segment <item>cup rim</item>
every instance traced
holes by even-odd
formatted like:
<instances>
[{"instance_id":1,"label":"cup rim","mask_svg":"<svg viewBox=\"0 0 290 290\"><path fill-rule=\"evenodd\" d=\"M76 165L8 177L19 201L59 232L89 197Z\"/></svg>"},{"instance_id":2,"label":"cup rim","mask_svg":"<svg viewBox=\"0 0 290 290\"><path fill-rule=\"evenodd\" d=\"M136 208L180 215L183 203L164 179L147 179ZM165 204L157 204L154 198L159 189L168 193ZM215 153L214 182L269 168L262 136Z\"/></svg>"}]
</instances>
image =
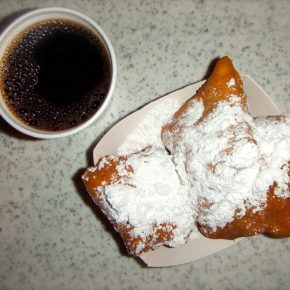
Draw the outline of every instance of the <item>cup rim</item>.
<instances>
[{"instance_id":1,"label":"cup rim","mask_svg":"<svg viewBox=\"0 0 290 290\"><path fill-rule=\"evenodd\" d=\"M103 102L99 108L89 119L78 126L62 131L47 131L33 128L27 125L15 117L3 100L0 105L0 114L7 123L17 130L29 136L41 139L51 139L65 137L80 132L89 126L99 118L106 109L111 99L115 88L117 77L117 64L115 52L110 40L102 28L91 18L77 11L68 8L60 7L47 7L45 8L39 8L26 12L11 22L2 32L0 36L0 47L6 37L16 29L24 21L31 19L31 21L28 26L32 24L46 19L53 19L49 13L65 13L68 20L70 15L76 17L85 22L86 23L80 22L80 24L86 26L91 30L97 32L102 39L107 47L111 62L111 81L109 89L105 97ZM39 20L34 19L43 14L43 18ZM74 17L73 22L79 22ZM55 19L62 17L55 17ZM3 49L6 50L7 46ZM45 16L47 13L47 18ZM1 91L0 96L1 98Z\"/></svg>"}]
</instances>

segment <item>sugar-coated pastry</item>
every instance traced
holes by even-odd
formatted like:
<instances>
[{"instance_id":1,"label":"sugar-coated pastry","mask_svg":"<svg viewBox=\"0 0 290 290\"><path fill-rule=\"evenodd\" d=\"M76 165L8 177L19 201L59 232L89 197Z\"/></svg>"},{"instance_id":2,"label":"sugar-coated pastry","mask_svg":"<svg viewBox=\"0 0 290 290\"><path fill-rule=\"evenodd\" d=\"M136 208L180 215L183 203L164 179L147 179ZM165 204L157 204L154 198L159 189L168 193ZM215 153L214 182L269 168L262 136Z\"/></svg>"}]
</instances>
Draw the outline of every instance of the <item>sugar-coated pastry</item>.
<instances>
[{"instance_id":1,"label":"sugar-coated pastry","mask_svg":"<svg viewBox=\"0 0 290 290\"><path fill-rule=\"evenodd\" d=\"M289 206L289 173L288 162L290 158L290 126L289 117L256 118L255 120L248 114L246 98L243 89L241 80L228 57L223 57L218 62L211 76L192 98L182 105L169 122L162 130L162 139L166 147L173 155L177 170L184 183L189 183L191 199L195 201L197 214L197 223L200 230L206 237L230 239L264 233L274 236L290 236ZM278 213L272 216L274 212Z\"/></svg>"},{"instance_id":2,"label":"sugar-coated pastry","mask_svg":"<svg viewBox=\"0 0 290 290\"><path fill-rule=\"evenodd\" d=\"M186 188L180 184L179 178L169 155L163 148L157 148L149 147L140 152L125 156L118 156L112 155L101 158L96 165L88 168L83 176L83 180L89 193L95 202L110 220L116 230L122 237L129 253L136 256L151 249L154 249L162 245L173 247L182 244L186 242L194 226L194 222L193 213Z\"/></svg>"}]
</instances>

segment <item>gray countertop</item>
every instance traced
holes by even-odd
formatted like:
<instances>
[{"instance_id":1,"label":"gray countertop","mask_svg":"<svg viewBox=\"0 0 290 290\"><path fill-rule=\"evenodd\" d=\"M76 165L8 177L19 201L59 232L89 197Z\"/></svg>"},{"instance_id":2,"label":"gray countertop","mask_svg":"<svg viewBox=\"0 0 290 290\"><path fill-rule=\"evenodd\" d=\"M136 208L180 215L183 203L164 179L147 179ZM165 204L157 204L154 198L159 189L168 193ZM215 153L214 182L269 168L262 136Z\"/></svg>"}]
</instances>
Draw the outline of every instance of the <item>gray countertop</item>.
<instances>
[{"instance_id":1,"label":"gray countertop","mask_svg":"<svg viewBox=\"0 0 290 290\"><path fill-rule=\"evenodd\" d=\"M145 268L136 260L127 256L118 238L95 208L85 192L80 176L86 166L92 163L91 153L97 139L117 120L149 101L188 84L203 79L212 60L223 55L229 55L241 74L249 74L264 88L276 103L283 113L290 113L290 16L290 1L264 1L260 0L240 1L155 1L39 0L12 1L0 0L0 18L26 8L50 6L60 6L74 9L88 15L101 25L110 38L115 49L118 63L118 80L111 104L103 116L86 130L75 135L56 140L34 140L16 132L0 118L0 178L1 182L0 203L0 289L198 289L290 289L290 239L275 240L260 236L244 239L237 244L223 251L189 264L167 268Z\"/></svg>"}]
</instances>

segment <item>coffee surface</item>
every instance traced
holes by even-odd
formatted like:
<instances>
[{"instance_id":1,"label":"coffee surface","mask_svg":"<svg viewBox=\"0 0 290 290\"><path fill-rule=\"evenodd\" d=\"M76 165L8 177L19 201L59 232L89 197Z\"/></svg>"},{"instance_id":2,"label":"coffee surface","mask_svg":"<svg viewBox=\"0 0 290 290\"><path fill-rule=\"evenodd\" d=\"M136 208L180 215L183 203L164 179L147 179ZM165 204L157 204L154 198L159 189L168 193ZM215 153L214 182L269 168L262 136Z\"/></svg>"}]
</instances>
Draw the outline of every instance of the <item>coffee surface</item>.
<instances>
[{"instance_id":1,"label":"coffee surface","mask_svg":"<svg viewBox=\"0 0 290 290\"><path fill-rule=\"evenodd\" d=\"M35 128L50 131L59 131L69 129L81 124L93 115L99 109L109 89L111 78L111 68L109 56L103 43L90 31L79 24L66 20L50 20L37 23L23 31L12 42L6 51L1 64L1 89L5 102L18 119Z\"/></svg>"}]
</instances>

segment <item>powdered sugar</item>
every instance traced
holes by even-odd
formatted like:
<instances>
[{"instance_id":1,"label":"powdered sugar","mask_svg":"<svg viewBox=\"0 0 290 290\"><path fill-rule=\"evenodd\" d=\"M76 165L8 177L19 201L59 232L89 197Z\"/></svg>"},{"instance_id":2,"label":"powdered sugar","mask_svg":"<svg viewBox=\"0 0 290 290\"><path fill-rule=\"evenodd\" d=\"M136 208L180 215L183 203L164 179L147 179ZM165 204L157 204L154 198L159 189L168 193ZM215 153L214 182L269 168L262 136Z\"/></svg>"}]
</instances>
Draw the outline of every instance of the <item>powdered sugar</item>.
<instances>
[{"instance_id":1,"label":"powdered sugar","mask_svg":"<svg viewBox=\"0 0 290 290\"><path fill-rule=\"evenodd\" d=\"M193 216L192 203L190 202L187 189L181 184L170 156L165 149L153 147L150 147L140 153L131 155L128 159L121 162L117 167L117 175L126 178L106 186L97 188L102 192L103 198L111 216L119 224L124 224L128 223L134 227L132 234L146 237L152 230L152 225L166 223L170 226L174 226L173 233L173 239L168 244L172 246L185 243L185 242L192 230L194 217ZM128 167L133 168L132 173L127 170Z\"/></svg>"},{"instance_id":2,"label":"powdered sugar","mask_svg":"<svg viewBox=\"0 0 290 290\"><path fill-rule=\"evenodd\" d=\"M230 81L225 84L229 87L230 87L235 85L236 83L235 84L235 80L236 79L232 78L229 80Z\"/></svg>"},{"instance_id":3,"label":"powdered sugar","mask_svg":"<svg viewBox=\"0 0 290 290\"><path fill-rule=\"evenodd\" d=\"M132 133L128 135L125 141L122 145L118 147L117 152L119 154L128 154L137 152L143 150L145 147L153 145L156 146L163 147L163 144L161 140L161 129L173 114L177 110L180 105L177 101L173 100L168 100L168 101L157 106L151 111Z\"/></svg>"},{"instance_id":4,"label":"powdered sugar","mask_svg":"<svg viewBox=\"0 0 290 290\"><path fill-rule=\"evenodd\" d=\"M282 197L289 197L289 187L288 189L289 178L288 173L289 169L288 162L290 159L290 115L282 117L263 117L255 118L255 137L259 145L261 158L260 159L260 163L261 169L254 185L254 190L259 191L264 191L267 189L267 185L272 184L274 180L277 184L275 191L275 195Z\"/></svg>"},{"instance_id":5,"label":"powdered sugar","mask_svg":"<svg viewBox=\"0 0 290 290\"><path fill-rule=\"evenodd\" d=\"M184 146L182 150L177 148L180 145L175 141L181 138L182 130L182 126L176 126L170 133L167 137L165 132L162 137L164 145L165 144L166 148L170 150L174 157L173 159L177 172L180 177L183 184L189 186L186 169L186 160L185 162L186 157L184 153L190 149ZM202 100L198 100L193 98L194 99L189 100L189 106L187 110L180 116L180 119L187 120L189 127L193 125L202 117L203 112L204 108ZM196 199L195 196L192 196L193 200L192 199L193 203L196 203ZM193 142L198 139L193 136ZM167 122L171 122L170 118Z\"/></svg>"},{"instance_id":6,"label":"powdered sugar","mask_svg":"<svg viewBox=\"0 0 290 290\"><path fill-rule=\"evenodd\" d=\"M199 118L202 114L200 101L191 102L190 114L184 113L178 121L178 130L163 134L163 141L173 155L178 173L182 172L181 177L190 184L191 199L196 201L196 210L199 211L198 221L209 226L214 230L218 227L224 227L227 223L232 221L236 214L243 216L248 207L253 207L257 210L261 210L266 202L268 189L275 180L278 184L277 194L281 196L286 194L289 180L287 163L290 158L290 139L289 124L274 123L264 118L258 119L254 122L251 116L243 111L236 96L232 95L229 101L221 101L213 111L199 122ZM279 169L286 163L285 170ZM196 116L194 124L191 116ZM207 207L200 206L206 202ZM274 133L280 129L280 133Z\"/></svg>"}]
</instances>

